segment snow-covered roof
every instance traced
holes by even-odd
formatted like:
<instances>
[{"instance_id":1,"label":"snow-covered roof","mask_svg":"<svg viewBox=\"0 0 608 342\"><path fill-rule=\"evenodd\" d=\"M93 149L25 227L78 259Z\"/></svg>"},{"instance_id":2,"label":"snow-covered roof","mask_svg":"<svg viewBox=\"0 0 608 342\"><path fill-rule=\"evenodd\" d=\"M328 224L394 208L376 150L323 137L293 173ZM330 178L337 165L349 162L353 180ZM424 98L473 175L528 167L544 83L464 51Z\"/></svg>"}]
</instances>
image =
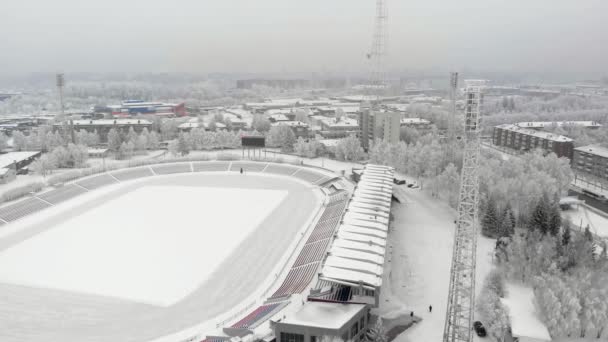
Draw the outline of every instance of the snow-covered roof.
<instances>
[{"instance_id":1,"label":"snow-covered roof","mask_svg":"<svg viewBox=\"0 0 608 342\"><path fill-rule=\"evenodd\" d=\"M280 126L299 127L308 127L308 124L300 121L277 121L277 122L270 124L273 126Z\"/></svg>"},{"instance_id":2,"label":"snow-covered roof","mask_svg":"<svg viewBox=\"0 0 608 342\"><path fill-rule=\"evenodd\" d=\"M602 127L602 125L595 121L535 121L531 122L521 122L514 124L523 128L540 128L556 126L560 127L565 126L574 126L592 128Z\"/></svg>"},{"instance_id":3,"label":"snow-covered roof","mask_svg":"<svg viewBox=\"0 0 608 342\"><path fill-rule=\"evenodd\" d=\"M591 154L603 157L604 158L608 158L608 148L603 147L598 145L588 145L590 146L578 147L573 150L577 151Z\"/></svg>"},{"instance_id":4,"label":"snow-covered roof","mask_svg":"<svg viewBox=\"0 0 608 342\"><path fill-rule=\"evenodd\" d=\"M559 142L572 142L573 140L565 136L547 132L534 130L534 129L523 128L514 124L504 124L496 127L501 129L510 131L517 132L530 136L552 141Z\"/></svg>"},{"instance_id":5,"label":"snow-covered roof","mask_svg":"<svg viewBox=\"0 0 608 342\"><path fill-rule=\"evenodd\" d=\"M547 328L537 315L534 303L534 294L532 289L518 284L506 283L506 294L505 298L501 299L503 304L508 308L511 324L512 335L515 337L525 337L532 338L539 341L551 341L551 337Z\"/></svg>"},{"instance_id":6,"label":"snow-covered roof","mask_svg":"<svg viewBox=\"0 0 608 342\"><path fill-rule=\"evenodd\" d=\"M340 329L362 310L367 306L365 304L343 303L332 303L324 302L310 301L305 303L300 310L282 320L281 323L330 329Z\"/></svg>"},{"instance_id":7,"label":"snow-covered roof","mask_svg":"<svg viewBox=\"0 0 608 342\"><path fill-rule=\"evenodd\" d=\"M426 125L430 124L430 121L425 119L419 118L403 118L400 120L400 124L403 126L404 125Z\"/></svg>"},{"instance_id":8,"label":"snow-covered roof","mask_svg":"<svg viewBox=\"0 0 608 342\"><path fill-rule=\"evenodd\" d=\"M0 154L0 168L7 168L11 166L15 161L18 162L28 159L41 153L38 151L23 151L21 152L11 152L3 154Z\"/></svg>"},{"instance_id":9,"label":"snow-covered roof","mask_svg":"<svg viewBox=\"0 0 608 342\"><path fill-rule=\"evenodd\" d=\"M101 119L97 120L73 120L73 125L76 126L82 125L85 126L97 126L120 125L150 125L153 123L148 120L142 119Z\"/></svg>"},{"instance_id":10,"label":"snow-covered roof","mask_svg":"<svg viewBox=\"0 0 608 342\"><path fill-rule=\"evenodd\" d=\"M361 285L373 288L381 286L382 282L383 263L386 251L386 241L389 222L388 215L390 211L392 187L387 187L382 180L379 184L377 178L369 175L380 173L392 179L394 169L386 167L370 164L363 169L361 178L341 222L321 272L321 277L326 280L344 284Z\"/></svg>"}]
</instances>

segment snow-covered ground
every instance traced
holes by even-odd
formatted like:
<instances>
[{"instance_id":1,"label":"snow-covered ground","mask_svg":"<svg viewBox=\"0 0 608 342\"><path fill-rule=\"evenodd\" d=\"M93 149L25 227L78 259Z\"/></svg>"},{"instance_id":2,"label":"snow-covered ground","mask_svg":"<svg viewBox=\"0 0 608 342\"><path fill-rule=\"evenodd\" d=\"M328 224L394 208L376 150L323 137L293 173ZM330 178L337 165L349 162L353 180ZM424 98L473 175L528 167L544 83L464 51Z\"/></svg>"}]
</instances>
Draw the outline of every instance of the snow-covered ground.
<instances>
[{"instance_id":1,"label":"snow-covered ground","mask_svg":"<svg viewBox=\"0 0 608 342\"><path fill-rule=\"evenodd\" d=\"M588 206L580 205L575 208L563 211L563 216L570 218L574 229L584 230L588 224L592 232L599 236L608 238L608 214L600 214L597 210L586 207Z\"/></svg>"},{"instance_id":2,"label":"snow-covered ground","mask_svg":"<svg viewBox=\"0 0 608 342\"><path fill-rule=\"evenodd\" d=\"M67 220L50 229L0 253L0 281L12 284L92 294L119 298L154 305L169 306L189 295L216 270L217 266L254 230L265 217L281 203L286 196L286 191L253 189L170 186L142 186Z\"/></svg>"},{"instance_id":3,"label":"snow-covered ground","mask_svg":"<svg viewBox=\"0 0 608 342\"><path fill-rule=\"evenodd\" d=\"M390 316L398 312L408 313L412 311L423 320L406 330L396 338L397 342L441 341L444 327L452 252L455 211L442 201L432 197L426 192L401 186L403 188L402 197L406 197L406 202L401 204L393 203L394 229L389 236L389 261L385 270L379 314ZM433 305L433 311L429 313L429 305Z\"/></svg>"}]
</instances>

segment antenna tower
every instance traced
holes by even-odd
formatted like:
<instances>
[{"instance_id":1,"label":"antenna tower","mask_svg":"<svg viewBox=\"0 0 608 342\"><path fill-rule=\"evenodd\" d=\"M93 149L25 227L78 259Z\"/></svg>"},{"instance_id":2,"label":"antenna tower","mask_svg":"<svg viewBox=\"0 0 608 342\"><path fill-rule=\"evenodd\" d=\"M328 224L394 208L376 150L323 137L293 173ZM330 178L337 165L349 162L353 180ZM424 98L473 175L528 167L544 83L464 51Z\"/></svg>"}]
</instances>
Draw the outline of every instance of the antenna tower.
<instances>
[{"instance_id":1,"label":"antenna tower","mask_svg":"<svg viewBox=\"0 0 608 342\"><path fill-rule=\"evenodd\" d=\"M465 96L465 118L464 137L465 141L458 207L458 215L454 240L448 299L443 339L444 342L472 342L472 322L474 310L475 292L475 276L479 194L479 178L478 173L480 153L480 118L483 98L480 87L471 87L466 89Z\"/></svg>"},{"instance_id":2,"label":"antenna tower","mask_svg":"<svg viewBox=\"0 0 608 342\"><path fill-rule=\"evenodd\" d=\"M455 163L455 159L454 150L456 142L456 131L455 133L457 119L456 116L456 99L458 83L458 73L453 71L450 75L450 107L450 116L448 122L448 130L447 134L448 138L447 142L448 142L447 150L448 156L448 162Z\"/></svg>"},{"instance_id":3,"label":"antenna tower","mask_svg":"<svg viewBox=\"0 0 608 342\"><path fill-rule=\"evenodd\" d=\"M57 73L56 76L56 85L58 89L60 104L60 111L62 118L65 118L64 94L63 90L65 86L65 79L63 73ZM73 121L74 120L70 119L66 131L69 131L70 139L73 144L75 144L75 135L73 125Z\"/></svg>"},{"instance_id":4,"label":"antenna tower","mask_svg":"<svg viewBox=\"0 0 608 342\"><path fill-rule=\"evenodd\" d=\"M388 9L387 4L388 0L376 0L376 11L374 29L371 51L368 57L371 63L371 75L370 79L371 83L371 87L376 94L376 100L379 100L380 93L386 86L386 60L388 52Z\"/></svg>"}]
</instances>

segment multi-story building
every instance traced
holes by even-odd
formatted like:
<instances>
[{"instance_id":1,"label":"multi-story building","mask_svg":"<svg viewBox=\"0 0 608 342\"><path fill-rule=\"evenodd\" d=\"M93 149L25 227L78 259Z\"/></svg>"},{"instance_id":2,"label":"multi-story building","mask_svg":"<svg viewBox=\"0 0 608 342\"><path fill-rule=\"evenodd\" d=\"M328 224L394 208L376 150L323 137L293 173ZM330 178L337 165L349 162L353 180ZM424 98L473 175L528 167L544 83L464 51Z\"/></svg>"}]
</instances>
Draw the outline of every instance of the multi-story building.
<instances>
[{"instance_id":1,"label":"multi-story building","mask_svg":"<svg viewBox=\"0 0 608 342\"><path fill-rule=\"evenodd\" d=\"M574 147L572 139L564 136L551 133L524 128L511 124L505 124L494 127L493 135L493 145L500 146L523 152L535 149L540 148L548 152L553 152L559 157L566 157L572 160Z\"/></svg>"},{"instance_id":2,"label":"multi-story building","mask_svg":"<svg viewBox=\"0 0 608 342\"><path fill-rule=\"evenodd\" d=\"M70 122L64 124L58 123L53 126L54 130L63 130L70 129L70 124L74 125L73 126L74 131L85 130L89 132L96 132L99 134L102 141L106 141L108 132L113 129L126 133L132 128L138 133L142 132L145 127L149 129L152 124L150 121L142 119L102 119L100 120L74 120L70 123Z\"/></svg>"},{"instance_id":3,"label":"multi-story building","mask_svg":"<svg viewBox=\"0 0 608 342\"><path fill-rule=\"evenodd\" d=\"M359 135L359 125L356 119L353 119L344 117L340 119L323 117L324 116L316 116L314 122L320 126L320 133L324 138L329 139L333 139L342 138L346 137L350 135Z\"/></svg>"},{"instance_id":4,"label":"multi-story building","mask_svg":"<svg viewBox=\"0 0 608 342\"><path fill-rule=\"evenodd\" d=\"M374 141L380 140L395 144L399 142L400 130L400 122L401 116L399 113L383 111L372 111L369 107L361 110L359 117L359 128L361 132L360 137L362 147L367 150Z\"/></svg>"},{"instance_id":5,"label":"multi-story building","mask_svg":"<svg viewBox=\"0 0 608 342\"><path fill-rule=\"evenodd\" d=\"M608 148L591 145L589 146L579 147L574 149L574 154L572 162L572 168L577 173L581 173L584 175L591 175L599 180L608 181Z\"/></svg>"},{"instance_id":6,"label":"multi-story building","mask_svg":"<svg viewBox=\"0 0 608 342\"><path fill-rule=\"evenodd\" d=\"M310 136L309 131L309 125L306 123L299 121L279 121L271 124L273 125L271 126L287 126L291 128L296 137L297 138L301 137L305 139L309 137Z\"/></svg>"}]
</instances>

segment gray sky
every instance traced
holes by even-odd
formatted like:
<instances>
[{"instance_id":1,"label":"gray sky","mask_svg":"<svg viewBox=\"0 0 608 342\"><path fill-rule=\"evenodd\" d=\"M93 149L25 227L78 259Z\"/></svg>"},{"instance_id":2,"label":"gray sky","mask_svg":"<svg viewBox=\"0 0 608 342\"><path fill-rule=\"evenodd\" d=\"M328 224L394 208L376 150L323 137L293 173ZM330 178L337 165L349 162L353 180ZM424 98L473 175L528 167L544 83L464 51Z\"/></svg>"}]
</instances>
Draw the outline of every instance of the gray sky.
<instances>
[{"instance_id":1,"label":"gray sky","mask_svg":"<svg viewBox=\"0 0 608 342\"><path fill-rule=\"evenodd\" d=\"M365 54L370 48L375 0L75 0L5 0L0 11L0 72L64 71L194 71L198 72L365 71ZM465 68L506 71L533 71L608 72L608 0L389 0L390 17L389 30L390 67L395 70L416 69L440 69L445 70Z\"/></svg>"}]
</instances>

